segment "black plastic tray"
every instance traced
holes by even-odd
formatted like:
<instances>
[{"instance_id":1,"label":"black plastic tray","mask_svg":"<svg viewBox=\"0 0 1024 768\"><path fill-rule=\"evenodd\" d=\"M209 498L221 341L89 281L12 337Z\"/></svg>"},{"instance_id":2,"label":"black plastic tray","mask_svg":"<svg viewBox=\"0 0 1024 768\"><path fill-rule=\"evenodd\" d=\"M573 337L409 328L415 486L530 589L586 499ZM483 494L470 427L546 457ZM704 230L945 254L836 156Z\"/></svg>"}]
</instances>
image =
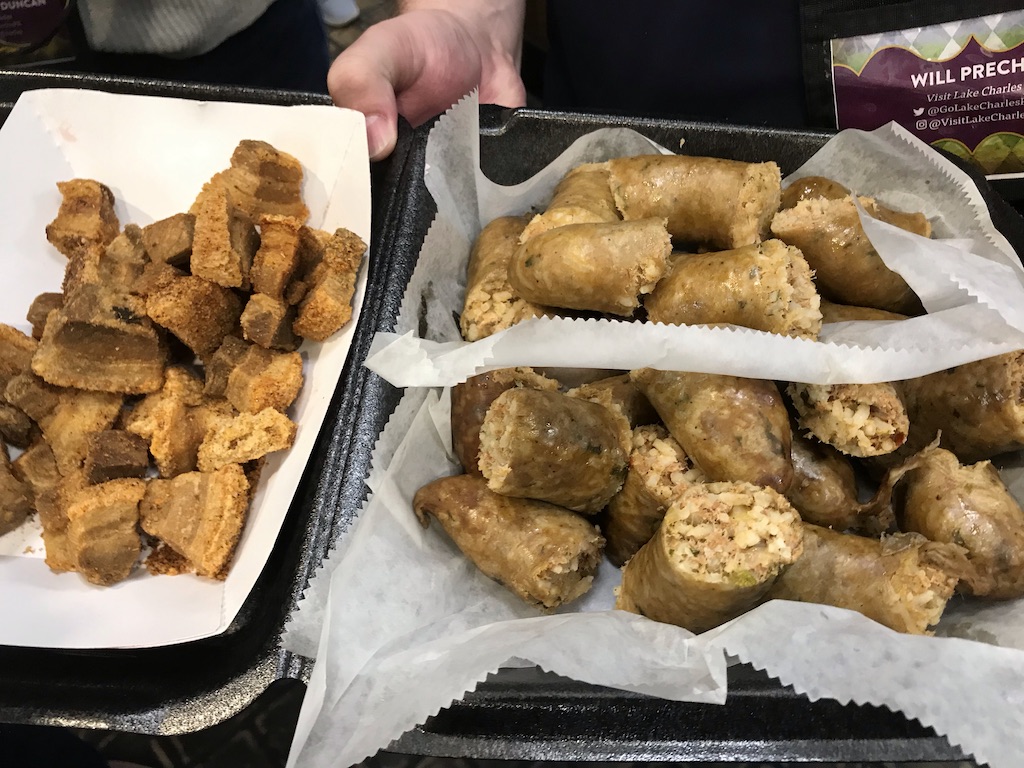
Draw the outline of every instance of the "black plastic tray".
<instances>
[{"instance_id":1,"label":"black plastic tray","mask_svg":"<svg viewBox=\"0 0 1024 768\"><path fill-rule=\"evenodd\" d=\"M389 751L434 756L540 760L779 761L926 761L963 759L962 752L929 729L883 707L842 705L830 700L812 702L744 664L729 668L729 699L724 706L679 703L590 686L535 670L503 670L480 685L477 690L391 744ZM831 134L691 123L484 107L481 114L481 167L488 177L501 184L516 184L532 176L579 137L603 126L628 126L669 148L684 146L687 153L754 161L774 159L786 174L800 165L827 141ZM422 181L428 125L412 133L401 186L394 190L391 218L382 225L392 239L390 283L404 287L415 265L419 249L436 209ZM965 168L978 181L995 221L1020 254L1024 252L1024 221L979 175ZM397 403L397 394L384 387L384 400Z\"/></svg>"},{"instance_id":2,"label":"black plastic tray","mask_svg":"<svg viewBox=\"0 0 1024 768\"><path fill-rule=\"evenodd\" d=\"M75 651L0 647L0 722L90 727L154 734L188 733L213 725L242 710L278 678L308 679L310 661L281 650L281 638L287 621L311 576L339 530L343 529L362 503L369 452L379 430L377 418L366 418L385 407L367 387L370 374L362 365L374 331L397 313L395 293L385 276L389 246L381 244L381 221L389 218L394 195L384 193L400 187L408 144L406 140L390 161L373 166L372 179L374 221L371 236L371 262L366 296L348 360L341 375L326 419L276 544L260 578L231 626L219 636L171 647L139 650ZM184 84L113 77L0 71L0 123L5 119L19 94L27 89L61 87L88 88L110 92L277 104L329 103L325 97L314 94Z\"/></svg>"},{"instance_id":3,"label":"black plastic tray","mask_svg":"<svg viewBox=\"0 0 1024 768\"><path fill-rule=\"evenodd\" d=\"M0 721L104 728L155 734L187 733L213 725L250 704L274 679L308 677L309 661L282 651L280 641L287 621L316 566L363 501L372 447L401 393L362 366L374 330L392 330L400 301L435 209L422 181L428 125L411 132L403 125L395 155L372 170L373 212L370 279L352 350L312 457L269 562L234 624L218 637L163 649L76 652L0 647ZM961 753L928 729L884 709L810 701L749 668L739 664L730 670L730 697L725 706L682 704L585 685L530 669L502 671L459 702L393 743L392 751L426 755L514 759L729 761L747 759L799 761L951 760ZM503 184L529 177L580 135L606 125L629 125L669 148L685 138L688 152L751 160L772 157L786 170L794 168L828 139L828 134L769 130L485 108L482 115L482 161L487 174ZM319 95L115 78L0 71L0 121L23 90L42 87L85 87L117 92L282 104L327 102ZM1024 227L1002 200L992 197L993 211L1018 250L1024 242Z\"/></svg>"}]
</instances>

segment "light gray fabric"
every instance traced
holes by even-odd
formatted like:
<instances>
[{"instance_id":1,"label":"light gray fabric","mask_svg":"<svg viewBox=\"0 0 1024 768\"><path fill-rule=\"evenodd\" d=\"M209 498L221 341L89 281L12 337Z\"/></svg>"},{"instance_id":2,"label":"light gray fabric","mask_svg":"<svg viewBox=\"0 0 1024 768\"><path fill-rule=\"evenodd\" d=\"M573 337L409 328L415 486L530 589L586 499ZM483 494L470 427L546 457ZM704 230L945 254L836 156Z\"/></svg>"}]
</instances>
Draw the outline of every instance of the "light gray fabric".
<instances>
[{"instance_id":1,"label":"light gray fabric","mask_svg":"<svg viewBox=\"0 0 1024 768\"><path fill-rule=\"evenodd\" d=\"M273 0L78 0L79 10L89 45L96 51L127 53L154 53L180 57L192 56L207 52L232 35L249 26L265 12Z\"/></svg>"}]
</instances>

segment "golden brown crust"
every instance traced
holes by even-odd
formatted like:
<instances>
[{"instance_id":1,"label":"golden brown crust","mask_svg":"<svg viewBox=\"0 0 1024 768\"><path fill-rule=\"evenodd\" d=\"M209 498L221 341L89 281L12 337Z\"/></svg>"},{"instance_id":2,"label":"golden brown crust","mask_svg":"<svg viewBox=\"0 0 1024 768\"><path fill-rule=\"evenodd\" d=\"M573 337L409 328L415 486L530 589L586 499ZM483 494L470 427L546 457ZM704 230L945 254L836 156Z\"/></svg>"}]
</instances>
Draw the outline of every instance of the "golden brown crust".
<instances>
[{"instance_id":1,"label":"golden brown crust","mask_svg":"<svg viewBox=\"0 0 1024 768\"><path fill-rule=\"evenodd\" d=\"M190 260L195 226L195 216L188 213L179 213L155 222L142 228L142 241L149 259L153 262L164 263L181 268L187 268Z\"/></svg>"},{"instance_id":2,"label":"golden brown crust","mask_svg":"<svg viewBox=\"0 0 1024 768\"><path fill-rule=\"evenodd\" d=\"M168 480L155 479L150 481L140 507L141 525L144 531L159 538L192 563L198 575L223 579L224 568L231 560L245 521L249 504L248 483L241 466L229 465L211 473L189 472Z\"/></svg>"},{"instance_id":3,"label":"golden brown crust","mask_svg":"<svg viewBox=\"0 0 1024 768\"><path fill-rule=\"evenodd\" d=\"M298 348L300 341L292 332L292 323L295 313L295 308L288 305L281 299L277 299L268 295L256 293L250 296L241 315L239 322L245 338L265 348L291 351Z\"/></svg>"},{"instance_id":4,"label":"golden brown crust","mask_svg":"<svg viewBox=\"0 0 1024 768\"><path fill-rule=\"evenodd\" d=\"M228 401L240 412L256 413L268 407L283 411L287 409L298 395L303 383L302 359L298 352L280 352L263 349L255 345L251 345L229 374L225 394Z\"/></svg>"},{"instance_id":5,"label":"golden brown crust","mask_svg":"<svg viewBox=\"0 0 1024 768\"><path fill-rule=\"evenodd\" d=\"M421 488L414 497L413 508L423 524L433 515L460 549L484 574L498 581L527 602L553 608L576 599L589 589L599 564L604 540L594 525L570 511L541 501L506 497L490 491L482 478L462 475L437 480Z\"/></svg>"},{"instance_id":6,"label":"golden brown crust","mask_svg":"<svg viewBox=\"0 0 1024 768\"><path fill-rule=\"evenodd\" d=\"M785 492L794 478L790 456L791 430L788 413L774 382L720 375L639 369L630 373L632 380L660 414L668 430L698 467L713 481L744 481Z\"/></svg>"},{"instance_id":7,"label":"golden brown crust","mask_svg":"<svg viewBox=\"0 0 1024 768\"><path fill-rule=\"evenodd\" d=\"M259 218L260 236L260 245L254 257L251 273L252 291L278 299L283 299L288 284L299 265L300 221L289 216L265 215Z\"/></svg>"},{"instance_id":8,"label":"golden brown crust","mask_svg":"<svg viewBox=\"0 0 1024 768\"><path fill-rule=\"evenodd\" d=\"M114 208L114 198L110 189L99 182L89 179L72 179L56 183L63 199L56 217L46 228L46 237L57 250L70 259L78 258L104 246L116 237L121 229Z\"/></svg>"},{"instance_id":9,"label":"golden brown crust","mask_svg":"<svg viewBox=\"0 0 1024 768\"><path fill-rule=\"evenodd\" d=\"M268 407L256 414L242 413L221 420L210 428L198 450L198 469L204 472L212 472L228 464L242 464L261 458L269 453L290 448L294 441L298 426L281 412Z\"/></svg>"},{"instance_id":10,"label":"golden brown crust","mask_svg":"<svg viewBox=\"0 0 1024 768\"><path fill-rule=\"evenodd\" d=\"M310 214L302 199L303 168L295 157L274 147L266 142L255 140L242 140L236 147L232 155L229 168L215 175L204 187L204 192L211 188L224 190L234 206L243 211L254 221L264 214L274 214L293 217L304 223ZM201 204L198 199L190 212L197 213L196 208Z\"/></svg>"},{"instance_id":11,"label":"golden brown crust","mask_svg":"<svg viewBox=\"0 0 1024 768\"><path fill-rule=\"evenodd\" d=\"M119 479L91 486L77 494L67 508L67 541L77 570L91 583L108 586L129 577L141 551L141 541L137 528L139 517L139 503L146 491L146 481L133 479Z\"/></svg>"},{"instance_id":12,"label":"golden brown crust","mask_svg":"<svg viewBox=\"0 0 1024 768\"><path fill-rule=\"evenodd\" d=\"M170 331L199 356L211 355L220 345L224 337L233 331L237 325L242 311L242 303L234 292L206 279L193 275L175 278L162 287L150 293L146 301L146 310L153 321ZM204 308L201 313L196 310L200 307Z\"/></svg>"},{"instance_id":13,"label":"golden brown crust","mask_svg":"<svg viewBox=\"0 0 1024 768\"><path fill-rule=\"evenodd\" d=\"M213 187L204 189L197 201L195 225L190 267L193 275L227 288L235 287L247 289L250 283L250 271L253 258L259 245L259 237L251 219L234 206L223 189Z\"/></svg>"}]
</instances>

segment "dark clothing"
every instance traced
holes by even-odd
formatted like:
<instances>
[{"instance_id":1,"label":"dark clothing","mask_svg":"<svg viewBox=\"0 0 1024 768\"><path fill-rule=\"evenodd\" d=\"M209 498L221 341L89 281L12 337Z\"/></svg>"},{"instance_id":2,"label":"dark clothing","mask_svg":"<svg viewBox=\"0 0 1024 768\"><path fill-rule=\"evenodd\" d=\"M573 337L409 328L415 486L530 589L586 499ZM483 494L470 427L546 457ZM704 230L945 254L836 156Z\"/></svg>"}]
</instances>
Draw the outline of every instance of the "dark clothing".
<instances>
[{"instance_id":1,"label":"dark clothing","mask_svg":"<svg viewBox=\"0 0 1024 768\"><path fill-rule=\"evenodd\" d=\"M545 108L730 122L743 124L793 127L806 125L798 0L729 0L714 2L691 0L553 0L546 5L549 41L543 96Z\"/></svg>"},{"instance_id":2,"label":"dark clothing","mask_svg":"<svg viewBox=\"0 0 1024 768\"><path fill-rule=\"evenodd\" d=\"M146 78L327 93L326 80L330 62L326 33L316 0L276 0L258 20L205 54L186 58L175 58L150 54L123 54L93 52L85 49L84 34L79 27L76 36L80 52L72 67L78 71Z\"/></svg>"}]
</instances>

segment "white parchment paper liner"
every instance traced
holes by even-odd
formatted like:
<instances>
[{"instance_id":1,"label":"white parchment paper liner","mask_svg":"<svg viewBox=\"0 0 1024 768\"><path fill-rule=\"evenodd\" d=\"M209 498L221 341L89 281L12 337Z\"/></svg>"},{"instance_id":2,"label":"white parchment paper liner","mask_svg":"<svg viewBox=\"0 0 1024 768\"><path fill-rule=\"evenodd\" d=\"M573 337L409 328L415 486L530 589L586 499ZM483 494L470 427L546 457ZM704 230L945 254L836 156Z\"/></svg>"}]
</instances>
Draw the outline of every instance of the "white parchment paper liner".
<instances>
[{"instance_id":1,"label":"white parchment paper liner","mask_svg":"<svg viewBox=\"0 0 1024 768\"><path fill-rule=\"evenodd\" d=\"M462 342L452 313L461 312L469 251L482 226L497 216L543 209L557 181L573 166L612 157L668 151L629 129L602 129L582 137L533 178L508 188L489 181L479 169L478 109L475 97L468 97L439 120L428 141L426 183L439 207L402 304L395 333L377 335L366 365L397 386L450 386L487 369L521 365L631 369L646 366L818 383L888 381L916 376L1024 347L1024 271L1004 237L995 228L980 192L963 172L894 123L871 132L843 131L789 178L824 174L894 207L925 212L941 242L922 238L866 217L865 230L887 265L901 273L922 299L930 314L904 324L845 323L826 326L818 343L744 329L662 326L617 320L537 319L471 344ZM422 339L413 331L425 327Z\"/></svg>"},{"instance_id":2,"label":"white parchment paper liner","mask_svg":"<svg viewBox=\"0 0 1024 768\"><path fill-rule=\"evenodd\" d=\"M424 531L410 509L414 491L430 480L461 471L451 452L447 389L409 389L376 445L368 484L372 493L362 514L314 578L284 639L289 650L317 657L288 765L343 766L358 762L461 696L512 657L579 680L678 700L723 702L727 654L760 668L808 696L888 706L929 725L984 763L1000 768L1022 764L1024 739L1017 727L1024 681L1024 600L990 606L953 599L940 626L938 639L899 635L853 612L776 600L701 636L610 609L619 572L606 563L585 599L552 616L542 616L478 572L435 525ZM635 326L626 323L558 320L525 323L509 332L524 358L508 357L499 337L468 345L460 343L450 310L461 307L465 258L481 220L540 204L569 165L619 154L623 145L650 152L648 141L626 130L601 131L578 142L535 180L497 194L478 174L476 103L472 98L450 111L435 130L428 148L428 183L440 207L405 299L398 333L378 341L374 369L402 384L448 385L480 370L514 364L624 368L671 361L671 346L685 345L691 368L765 376L772 358L789 355L785 378L793 379L792 357L807 358L808 381L891 379L894 366L921 373L1022 346L1015 305L1004 303L1020 297L1019 269L1004 239L995 232L980 197L955 168L945 168L927 148L893 149L884 163L911 163L918 173L935 172L958 187L928 209L938 234L958 241L911 246L904 261L931 259L948 269L929 268L912 277L932 315L900 324L846 323L829 327L832 342L817 344L746 331L645 327L647 351L637 354ZM567 355L566 338L581 331L598 334L601 355L584 361ZM916 207L897 195L882 196L867 172L851 186L900 207ZM1019 456L1001 468L1012 491L1024 494ZM716 357L716 350L756 342L753 360ZM882 227L876 236L904 248L903 235ZM883 140L909 143L914 141L894 130ZM427 340L411 335L425 318ZM918 325L907 344L905 330Z\"/></svg>"}]
</instances>

